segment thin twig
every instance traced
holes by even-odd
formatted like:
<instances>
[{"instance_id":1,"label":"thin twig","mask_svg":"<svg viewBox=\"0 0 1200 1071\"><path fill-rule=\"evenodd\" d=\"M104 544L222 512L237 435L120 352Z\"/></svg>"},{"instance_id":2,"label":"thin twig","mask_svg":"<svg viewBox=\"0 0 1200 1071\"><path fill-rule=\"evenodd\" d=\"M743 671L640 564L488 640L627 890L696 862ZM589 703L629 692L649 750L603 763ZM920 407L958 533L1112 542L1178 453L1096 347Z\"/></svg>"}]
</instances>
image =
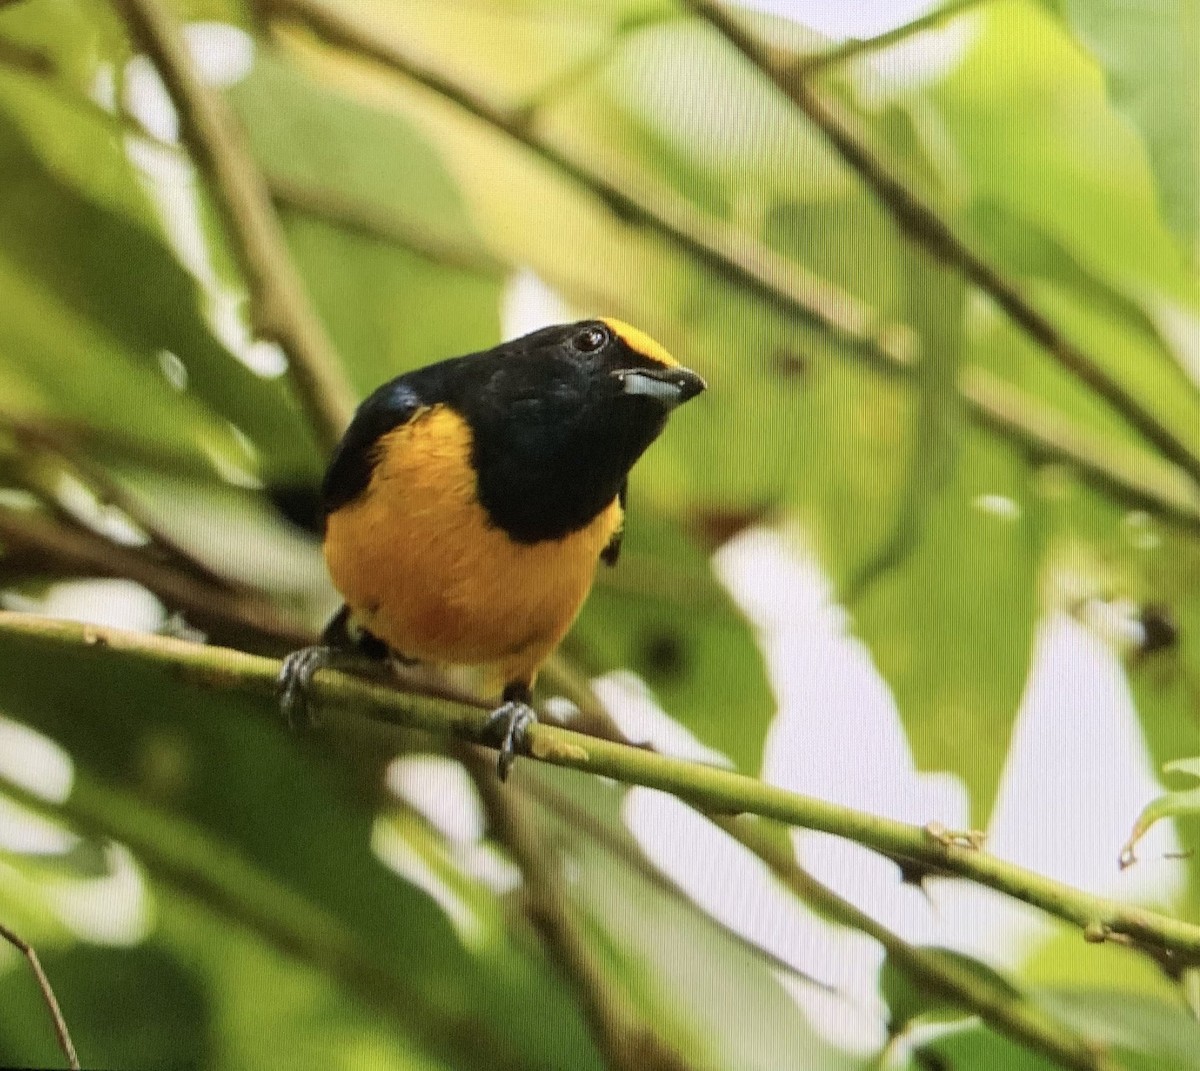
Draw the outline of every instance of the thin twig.
<instances>
[{"instance_id":1,"label":"thin twig","mask_svg":"<svg viewBox=\"0 0 1200 1071\"><path fill-rule=\"evenodd\" d=\"M330 189L268 173L266 179L271 196L277 204L321 219L344 229L367 237L401 246L435 263L456 267L492 277L504 278L510 270L503 262L481 248L440 234L419 222L360 199L355 200Z\"/></svg>"},{"instance_id":2,"label":"thin twig","mask_svg":"<svg viewBox=\"0 0 1200 1071\"><path fill-rule=\"evenodd\" d=\"M561 862L531 811L529 803L497 782L494 764L462 746L458 754L473 777L493 834L509 853L523 875L522 903L524 912L574 994L598 1048L610 1071L694 1071L694 1064L656 1032L638 1011L630 997L615 985L597 959L584 927L574 912L561 873Z\"/></svg>"},{"instance_id":3,"label":"thin twig","mask_svg":"<svg viewBox=\"0 0 1200 1071\"><path fill-rule=\"evenodd\" d=\"M845 63L862 55L882 51L923 32L933 29L973 8L991 0L953 0L905 24L871 37L850 39L826 50L801 57L793 61L790 72L793 77L807 77Z\"/></svg>"},{"instance_id":4,"label":"thin twig","mask_svg":"<svg viewBox=\"0 0 1200 1071\"><path fill-rule=\"evenodd\" d=\"M1081 891L954 840L933 827L925 828L797 794L730 771L670 757L541 723L529 728L529 759L662 790L719 815L748 813L855 841L916 871L964 878L1029 904L1088 931L1089 935L1121 935L1149 950L1200 962L1200 926ZM275 700L279 662L265 657L168 638L9 612L0 612L0 634L49 654L67 648L90 648L96 657L123 659L168 666L195 686L217 692L240 692ZM396 691L331 670L321 670L311 685L313 705L331 712L348 711L387 723L480 743L486 736L487 708Z\"/></svg>"},{"instance_id":5,"label":"thin twig","mask_svg":"<svg viewBox=\"0 0 1200 1071\"><path fill-rule=\"evenodd\" d=\"M26 451L42 455L53 463L57 472L67 470L86 485L101 505L116 507L150 538L153 551L165 557L172 567L198 581L222 590L232 590L237 586L182 547L161 525L158 518L110 474L106 468L48 427L0 412L0 430L8 431ZM50 489L42 486L35 478L23 481L26 486L45 500ZM62 511L74 521L74 516Z\"/></svg>"},{"instance_id":6,"label":"thin twig","mask_svg":"<svg viewBox=\"0 0 1200 1071\"><path fill-rule=\"evenodd\" d=\"M968 279L1004 310L1011 320L1048 354L1111 407L1167 458L1200 483L1200 457L1173 431L1166 426L1146 404L1130 394L1116 377L1069 339L1025 298L1019 287L958 236L948 222L878 158L855 129L855 120L838 104L818 91L810 82L793 76L790 57L758 40L713 0L684 0L687 6L726 38L730 44L779 88L825 137L842 160L863 180L905 235Z\"/></svg>"},{"instance_id":7,"label":"thin twig","mask_svg":"<svg viewBox=\"0 0 1200 1071\"><path fill-rule=\"evenodd\" d=\"M536 132L530 116L515 117L484 101L404 53L403 43L386 37L359 14L345 8L333 11L316 0L259 0L265 8L297 18L332 45L355 52L438 94L522 145L569 180L590 191L621 220L646 228L760 297L824 331L886 374L903 373L917 363L909 347L895 344L898 328L878 322L878 316L857 298L807 273L802 267L721 221L709 219L677 197L656 196L653 204L636 199L610 181L569 158ZM1056 460L1078 465L1085 477L1134 503L1163 511L1193 528L1200 528L1200 486L1154 454L1090 432L1058 412L1051 420L1025 420L1026 406L1040 407L1036 400L982 369L969 369L960 386L971 418L1015 441L1041 460Z\"/></svg>"},{"instance_id":8,"label":"thin twig","mask_svg":"<svg viewBox=\"0 0 1200 1071\"><path fill-rule=\"evenodd\" d=\"M66 1058L69 1068L78 1071L81 1066L64 1017L52 987L34 948L16 933L0 923L0 936L18 950L28 961L52 1020L59 1046Z\"/></svg>"},{"instance_id":9,"label":"thin twig","mask_svg":"<svg viewBox=\"0 0 1200 1071\"><path fill-rule=\"evenodd\" d=\"M735 278L759 297L830 333L852 350L881 349L878 360L885 367L894 367L901 359L874 335L889 336L887 325L876 325L876 315L865 303L763 245L746 241L739 231L720 220L698 217L688 202L663 188L653 191L653 206L581 165L535 132L533 117L523 110L508 113L404 52L401 42L384 37L354 8L334 8L317 0L258 0L265 9L299 19L328 43L355 51L422 86L517 141L551 167L592 192L620 218L639 225L673 242L701 263L728 277Z\"/></svg>"},{"instance_id":10,"label":"thin twig","mask_svg":"<svg viewBox=\"0 0 1200 1071\"><path fill-rule=\"evenodd\" d=\"M355 399L323 326L308 301L303 284L291 260L265 184L253 160L239 124L222 97L205 85L189 54L176 18L160 0L113 0L127 21L133 37L144 47L158 69L180 115L186 142L211 180L227 222L232 243L245 270L255 328L261 335L279 342L290 361L294 385L321 444L332 451L352 414Z\"/></svg>"},{"instance_id":11,"label":"thin twig","mask_svg":"<svg viewBox=\"0 0 1200 1071\"><path fill-rule=\"evenodd\" d=\"M201 828L160 808L148 808L142 798L108 785L77 768L68 799L59 805L6 781L3 792L37 814L68 823L76 832L121 842L133 850L154 877L226 917L246 926L272 947L302 963L313 964L373 1008L400 1021L416 1040L444 1056L452 1067L478 1065L475 1054L486 1052L491 1070L529 1071L529 1066L484 1017L445 1008L445 1002L421 990L406 962L363 941L341 918L246 858L245 853L220 841Z\"/></svg>"},{"instance_id":12,"label":"thin twig","mask_svg":"<svg viewBox=\"0 0 1200 1071\"><path fill-rule=\"evenodd\" d=\"M252 592L221 590L164 564L153 561L140 549L120 546L87 529L59 524L31 513L0 507L0 543L35 554L58 570L134 580L156 595L170 608L183 612L190 622L218 639L245 641L249 635L265 639L275 651L311 642L311 629L302 621L284 614L270 599Z\"/></svg>"}]
</instances>

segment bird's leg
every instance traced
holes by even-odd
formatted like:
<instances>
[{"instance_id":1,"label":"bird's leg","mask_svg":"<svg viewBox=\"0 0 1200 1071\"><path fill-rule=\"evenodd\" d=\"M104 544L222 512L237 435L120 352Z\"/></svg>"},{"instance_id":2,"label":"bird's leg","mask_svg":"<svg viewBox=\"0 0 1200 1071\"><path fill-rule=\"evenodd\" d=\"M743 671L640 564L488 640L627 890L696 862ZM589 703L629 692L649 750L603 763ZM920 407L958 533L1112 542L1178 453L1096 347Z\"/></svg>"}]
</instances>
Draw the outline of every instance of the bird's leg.
<instances>
[{"instance_id":1,"label":"bird's leg","mask_svg":"<svg viewBox=\"0 0 1200 1071\"><path fill-rule=\"evenodd\" d=\"M505 781L518 752L527 752L526 736L529 728L537 719L531 705L531 690L528 681L510 682L505 688L502 697L502 704L493 711L485 724L484 733L499 743L498 774L501 781Z\"/></svg>"},{"instance_id":2,"label":"bird's leg","mask_svg":"<svg viewBox=\"0 0 1200 1071\"><path fill-rule=\"evenodd\" d=\"M277 681L281 709L290 728L315 728L318 723L308 701L308 689L315 674L322 669L335 665L376 667L387 660L390 651L380 640L354 623L347 606L343 606L323 630L320 643L291 652L284 658Z\"/></svg>"}]
</instances>

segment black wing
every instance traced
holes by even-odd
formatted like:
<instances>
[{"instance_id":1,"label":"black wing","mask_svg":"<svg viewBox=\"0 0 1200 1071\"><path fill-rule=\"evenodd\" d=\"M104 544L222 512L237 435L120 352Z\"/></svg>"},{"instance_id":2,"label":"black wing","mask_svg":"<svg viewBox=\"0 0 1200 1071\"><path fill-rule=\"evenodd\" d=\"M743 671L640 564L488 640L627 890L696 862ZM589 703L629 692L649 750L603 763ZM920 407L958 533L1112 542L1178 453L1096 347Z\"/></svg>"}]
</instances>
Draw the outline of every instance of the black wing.
<instances>
[{"instance_id":1,"label":"black wing","mask_svg":"<svg viewBox=\"0 0 1200 1071\"><path fill-rule=\"evenodd\" d=\"M628 477L622 483L618 493L618 499L623 513L621 525L613 535L601 553L601 559L607 566L615 566L619 558L624 532L624 511L626 506L628 486Z\"/></svg>"},{"instance_id":2,"label":"black wing","mask_svg":"<svg viewBox=\"0 0 1200 1071\"><path fill-rule=\"evenodd\" d=\"M424 406L422 386L418 373L410 373L387 382L362 402L333 455L322 484L322 503L325 516L360 496L367 489L376 461L376 449L382 436L406 423Z\"/></svg>"}]
</instances>

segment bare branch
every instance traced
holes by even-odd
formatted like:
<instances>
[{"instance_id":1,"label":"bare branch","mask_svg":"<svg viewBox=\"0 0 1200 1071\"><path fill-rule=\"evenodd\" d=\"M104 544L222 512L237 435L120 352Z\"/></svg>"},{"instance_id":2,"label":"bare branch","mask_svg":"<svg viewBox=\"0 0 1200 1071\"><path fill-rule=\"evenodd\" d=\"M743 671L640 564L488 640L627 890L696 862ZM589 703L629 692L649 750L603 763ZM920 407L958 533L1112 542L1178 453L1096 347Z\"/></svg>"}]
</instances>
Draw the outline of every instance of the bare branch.
<instances>
[{"instance_id":1,"label":"bare branch","mask_svg":"<svg viewBox=\"0 0 1200 1071\"><path fill-rule=\"evenodd\" d=\"M28 961L52 1020L58 1043L72 1071L78 1071L81 1066L65 1020L52 987L35 950L31 945L9 928L0 923L0 936L18 950Z\"/></svg>"},{"instance_id":2,"label":"bare branch","mask_svg":"<svg viewBox=\"0 0 1200 1071\"><path fill-rule=\"evenodd\" d=\"M158 0L114 0L134 36L154 61L180 115L186 143L210 177L246 275L255 326L259 333L278 342L288 356L292 379L320 442L332 451L352 414L355 400L325 330L308 301L303 284L293 264L261 174L256 167L239 124L222 97L206 85L195 68L174 15Z\"/></svg>"}]
</instances>

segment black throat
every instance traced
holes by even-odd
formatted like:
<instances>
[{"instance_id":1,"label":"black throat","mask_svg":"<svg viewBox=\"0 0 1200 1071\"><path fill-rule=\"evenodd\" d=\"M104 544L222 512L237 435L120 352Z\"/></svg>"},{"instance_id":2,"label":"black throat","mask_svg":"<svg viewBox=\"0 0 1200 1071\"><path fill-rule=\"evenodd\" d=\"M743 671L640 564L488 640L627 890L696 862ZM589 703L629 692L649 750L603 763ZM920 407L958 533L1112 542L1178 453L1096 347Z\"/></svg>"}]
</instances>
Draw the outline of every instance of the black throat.
<instances>
[{"instance_id":1,"label":"black throat","mask_svg":"<svg viewBox=\"0 0 1200 1071\"><path fill-rule=\"evenodd\" d=\"M605 401L580 409L566 399L545 398L505 413L501 419L489 419L486 414L467 415L474 434L473 458L477 474L479 499L493 522L518 542L529 543L559 539L590 524L620 493L631 467L664 427L666 412L649 400Z\"/></svg>"}]
</instances>

